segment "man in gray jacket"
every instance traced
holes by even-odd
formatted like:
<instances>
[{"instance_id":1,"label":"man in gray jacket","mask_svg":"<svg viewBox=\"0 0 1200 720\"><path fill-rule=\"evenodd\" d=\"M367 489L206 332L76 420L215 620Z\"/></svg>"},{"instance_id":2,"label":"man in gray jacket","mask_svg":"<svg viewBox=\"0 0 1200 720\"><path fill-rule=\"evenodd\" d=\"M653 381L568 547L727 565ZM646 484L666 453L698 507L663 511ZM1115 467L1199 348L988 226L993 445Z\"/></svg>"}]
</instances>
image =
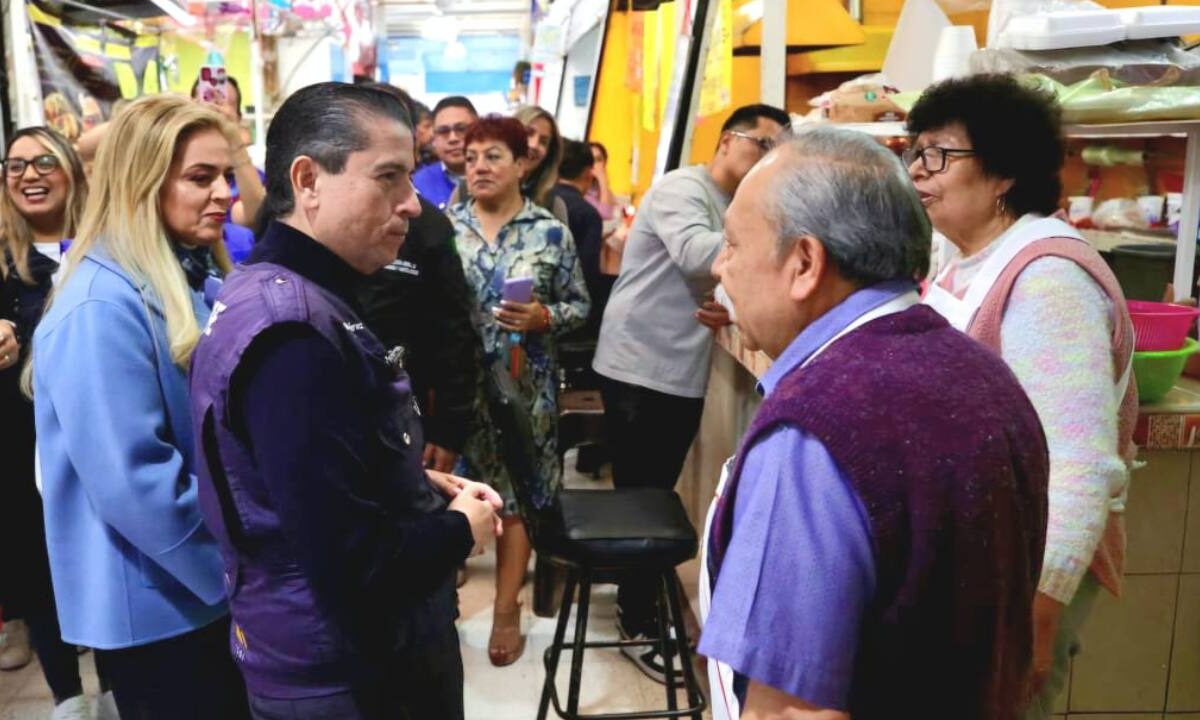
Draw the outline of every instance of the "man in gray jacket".
<instances>
[{"instance_id":1,"label":"man in gray jacket","mask_svg":"<svg viewBox=\"0 0 1200 720\"><path fill-rule=\"evenodd\" d=\"M710 328L729 322L726 313L707 299L716 286L710 270L723 242L723 216L741 180L788 129L789 115L776 107L758 104L738 108L723 125L719 143L711 163L677 169L665 175L645 195L627 239L621 269L605 312L593 367L601 377L608 437L613 457L613 476L616 487L673 487L698 428L708 379L712 339ZM623 637L652 636L657 633L655 583L628 579L619 584L618 627ZM624 650L640 669L654 679L665 683L662 659L657 651Z\"/></svg>"}]
</instances>

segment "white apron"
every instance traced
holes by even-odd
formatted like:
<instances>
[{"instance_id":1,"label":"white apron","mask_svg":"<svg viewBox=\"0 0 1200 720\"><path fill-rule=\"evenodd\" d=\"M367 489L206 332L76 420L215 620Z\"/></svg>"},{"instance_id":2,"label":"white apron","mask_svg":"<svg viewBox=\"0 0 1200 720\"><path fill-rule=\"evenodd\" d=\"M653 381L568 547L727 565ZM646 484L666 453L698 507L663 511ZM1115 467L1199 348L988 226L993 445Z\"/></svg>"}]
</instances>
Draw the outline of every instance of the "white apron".
<instances>
[{"instance_id":1,"label":"white apron","mask_svg":"<svg viewBox=\"0 0 1200 720\"><path fill-rule=\"evenodd\" d=\"M949 263L940 270L934 282L930 284L928 291L923 301L946 319L950 325L961 331L966 332L983 300L1012 260L1033 242L1051 237L1066 237L1084 241L1083 237L1070 225L1055 218L1040 218L1027 221L1011 229L985 262L971 283L964 297L960 299L940 286L949 269Z\"/></svg>"},{"instance_id":2,"label":"white apron","mask_svg":"<svg viewBox=\"0 0 1200 720\"><path fill-rule=\"evenodd\" d=\"M941 287L940 283L948 272L948 267L941 270L922 301L940 314L954 327L963 332L967 332L982 302L1011 261L1029 245L1039 240L1052 237L1064 237L1086 242L1074 227L1056 218L1041 218L1025 222L1009 231L972 281L964 297L960 299ZM1132 377L1132 355L1115 388L1117 407L1121 406ZM1109 507L1112 512L1124 512L1128 488L1128 482L1121 491L1110 499Z\"/></svg>"},{"instance_id":3,"label":"white apron","mask_svg":"<svg viewBox=\"0 0 1200 720\"><path fill-rule=\"evenodd\" d=\"M712 720L737 720L742 714L734 689L734 672L727 664L709 658L708 666L711 700ZM715 507L723 494L730 475L735 465L735 458L729 458L722 467L720 478L706 517L700 548L700 570L699 589L700 621L702 626L707 621L712 599L712 581L708 569L708 556L709 542ZM875 319L911 308L920 301L915 291L900 296L861 315L809 356L802 366L810 362L837 340L861 326Z\"/></svg>"}]
</instances>

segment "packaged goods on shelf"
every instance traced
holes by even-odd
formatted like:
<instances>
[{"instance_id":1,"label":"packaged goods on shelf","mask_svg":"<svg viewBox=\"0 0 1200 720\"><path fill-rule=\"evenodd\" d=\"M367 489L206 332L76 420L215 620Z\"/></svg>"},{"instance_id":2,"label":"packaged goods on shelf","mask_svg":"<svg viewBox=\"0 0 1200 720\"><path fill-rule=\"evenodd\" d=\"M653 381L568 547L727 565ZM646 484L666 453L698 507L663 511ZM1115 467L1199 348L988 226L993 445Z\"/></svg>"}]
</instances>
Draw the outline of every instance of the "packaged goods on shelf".
<instances>
[{"instance_id":1,"label":"packaged goods on shelf","mask_svg":"<svg viewBox=\"0 0 1200 720\"><path fill-rule=\"evenodd\" d=\"M1008 48L987 48L972 54L970 61L971 73L1041 74L1067 86L1087 79L1099 70L1106 70L1115 80L1132 85L1200 85L1200 57L1193 53L1182 50L1173 43L1160 40L1144 40L1100 47L1090 47L1053 51L1031 51Z\"/></svg>"},{"instance_id":2,"label":"packaged goods on shelf","mask_svg":"<svg viewBox=\"0 0 1200 720\"><path fill-rule=\"evenodd\" d=\"M1067 123L1090 124L1136 122L1162 120L1183 120L1200 118L1200 85L1133 85L1114 79L1107 70L1099 70L1084 80L1067 86L1047 76L1038 74L1025 76L1027 81L1054 94L1062 105L1063 119Z\"/></svg>"}]
</instances>

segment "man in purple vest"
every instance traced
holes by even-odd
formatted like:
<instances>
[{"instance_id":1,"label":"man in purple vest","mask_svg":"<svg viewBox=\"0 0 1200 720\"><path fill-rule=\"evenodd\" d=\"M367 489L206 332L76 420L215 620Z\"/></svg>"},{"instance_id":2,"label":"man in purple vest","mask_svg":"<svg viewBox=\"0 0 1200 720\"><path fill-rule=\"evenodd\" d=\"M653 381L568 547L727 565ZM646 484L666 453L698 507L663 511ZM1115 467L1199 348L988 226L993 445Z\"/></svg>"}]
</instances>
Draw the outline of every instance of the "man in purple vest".
<instances>
[{"instance_id":1,"label":"man in purple vest","mask_svg":"<svg viewBox=\"0 0 1200 720\"><path fill-rule=\"evenodd\" d=\"M757 387L765 398L717 495L706 534L702 608L707 610L699 651L710 659L714 718L938 718L1007 720L1020 714L1031 662L1031 606L1039 575L1046 524L1048 455L1038 416L1003 361L917 303L916 280L927 272L931 230L921 204L896 158L866 135L824 128L801 133L760 162L739 188L726 217L726 243L713 268L732 300L738 327L746 343L775 359Z\"/></svg>"},{"instance_id":2,"label":"man in purple vest","mask_svg":"<svg viewBox=\"0 0 1200 720\"><path fill-rule=\"evenodd\" d=\"M230 640L259 720L463 718L462 665L456 630L455 567L498 533L500 498L488 487L423 468L421 425L410 382L395 352L389 354L361 322L354 293L364 277L394 260L419 205L410 180L414 157L410 118L395 96L367 87L325 82L299 90L278 109L267 138L267 226L248 263L225 282L194 355L191 380L193 421L199 441L200 502L206 522L220 543L234 622Z\"/></svg>"}]
</instances>

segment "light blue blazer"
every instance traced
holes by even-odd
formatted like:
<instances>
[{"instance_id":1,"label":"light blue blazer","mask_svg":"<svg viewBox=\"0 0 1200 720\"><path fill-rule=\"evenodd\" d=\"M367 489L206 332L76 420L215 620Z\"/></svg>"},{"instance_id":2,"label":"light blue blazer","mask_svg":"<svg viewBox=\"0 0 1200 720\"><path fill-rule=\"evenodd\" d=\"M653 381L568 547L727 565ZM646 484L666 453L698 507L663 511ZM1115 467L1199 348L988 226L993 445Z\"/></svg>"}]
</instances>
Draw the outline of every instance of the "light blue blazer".
<instances>
[{"instance_id":1,"label":"light blue blazer","mask_svg":"<svg viewBox=\"0 0 1200 720\"><path fill-rule=\"evenodd\" d=\"M91 251L67 279L35 332L33 346L35 411L49 555L63 639L68 643L103 649L128 648L176 636L212 623L227 614L222 564L215 541L203 524L198 504L186 373L171 361L160 305L147 285L137 282L99 246ZM198 293L192 302L202 327L208 312Z\"/></svg>"}]
</instances>

